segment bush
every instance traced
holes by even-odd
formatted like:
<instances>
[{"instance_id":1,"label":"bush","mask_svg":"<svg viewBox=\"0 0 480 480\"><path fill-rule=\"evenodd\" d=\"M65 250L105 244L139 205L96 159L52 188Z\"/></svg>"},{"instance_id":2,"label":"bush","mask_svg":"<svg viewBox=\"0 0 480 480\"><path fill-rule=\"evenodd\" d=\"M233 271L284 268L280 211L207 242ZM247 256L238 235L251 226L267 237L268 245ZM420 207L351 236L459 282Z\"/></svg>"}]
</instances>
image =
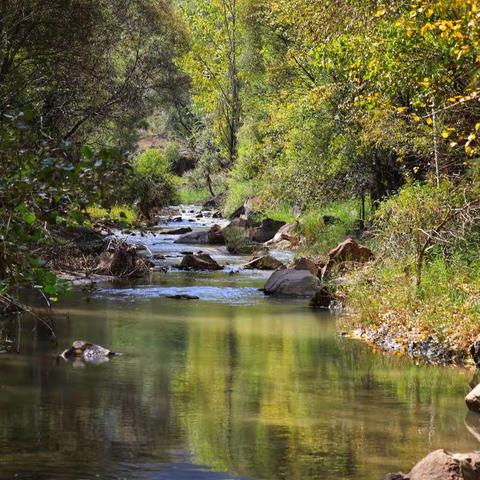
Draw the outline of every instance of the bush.
<instances>
[{"instance_id":1,"label":"bush","mask_svg":"<svg viewBox=\"0 0 480 480\"><path fill-rule=\"evenodd\" d=\"M133 163L134 171L135 175L131 185L131 198L137 205L140 212L144 218L151 220L152 216L157 209L176 203L177 199L177 187L175 178L171 171L171 159L165 155L158 149L148 149L137 156Z\"/></svg>"}]
</instances>

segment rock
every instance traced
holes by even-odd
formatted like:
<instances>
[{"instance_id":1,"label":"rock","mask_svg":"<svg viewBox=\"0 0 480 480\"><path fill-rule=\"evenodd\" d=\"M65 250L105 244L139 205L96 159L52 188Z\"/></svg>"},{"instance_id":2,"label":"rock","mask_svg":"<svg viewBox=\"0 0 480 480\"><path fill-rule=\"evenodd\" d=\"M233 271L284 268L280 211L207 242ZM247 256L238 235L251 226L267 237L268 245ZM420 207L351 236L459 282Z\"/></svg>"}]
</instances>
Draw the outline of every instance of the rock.
<instances>
[{"instance_id":1,"label":"rock","mask_svg":"<svg viewBox=\"0 0 480 480\"><path fill-rule=\"evenodd\" d=\"M157 254L153 254L152 258L156 260L164 260L166 259L165 255L156 253Z\"/></svg>"},{"instance_id":2,"label":"rock","mask_svg":"<svg viewBox=\"0 0 480 480\"><path fill-rule=\"evenodd\" d=\"M200 299L200 297L192 295L184 294L178 294L176 295L167 295L166 298L178 300L196 300Z\"/></svg>"},{"instance_id":3,"label":"rock","mask_svg":"<svg viewBox=\"0 0 480 480\"><path fill-rule=\"evenodd\" d=\"M320 280L315 276L311 274L308 270L276 270L270 277L266 283L264 289L265 294L268 295L296 297L313 297L317 291L321 286Z\"/></svg>"},{"instance_id":4,"label":"rock","mask_svg":"<svg viewBox=\"0 0 480 480\"><path fill-rule=\"evenodd\" d=\"M154 231L160 235L183 235L192 232L192 229L189 227L181 227L179 228L168 228L154 229Z\"/></svg>"},{"instance_id":5,"label":"rock","mask_svg":"<svg viewBox=\"0 0 480 480\"><path fill-rule=\"evenodd\" d=\"M205 202L202 206L203 209L207 209L220 208L225 202L226 197L226 193L225 192L211 198Z\"/></svg>"},{"instance_id":6,"label":"rock","mask_svg":"<svg viewBox=\"0 0 480 480\"><path fill-rule=\"evenodd\" d=\"M272 239L266 242L266 246L279 249L288 249L296 247L301 243L301 237L297 232L298 226L298 222L291 222L293 223L288 223L281 227Z\"/></svg>"},{"instance_id":7,"label":"rock","mask_svg":"<svg viewBox=\"0 0 480 480\"><path fill-rule=\"evenodd\" d=\"M217 270L221 270L224 268L218 264L210 255L206 254L202 254L198 253L200 254L186 255L184 256L180 265L179 264L179 268L185 270L209 270L213 271Z\"/></svg>"},{"instance_id":8,"label":"rock","mask_svg":"<svg viewBox=\"0 0 480 480\"><path fill-rule=\"evenodd\" d=\"M211 198L203 203L202 207L207 209L211 208L215 208L218 206L217 203L217 199L215 198Z\"/></svg>"},{"instance_id":9,"label":"rock","mask_svg":"<svg viewBox=\"0 0 480 480\"><path fill-rule=\"evenodd\" d=\"M170 220L171 222L178 223L183 221L183 218L180 216L176 217L175 217Z\"/></svg>"},{"instance_id":10,"label":"rock","mask_svg":"<svg viewBox=\"0 0 480 480\"><path fill-rule=\"evenodd\" d=\"M64 351L60 356L65 360L80 359L88 363L102 363L109 360L107 359L116 354L110 350L98 345L81 340L73 341L72 347Z\"/></svg>"},{"instance_id":11,"label":"rock","mask_svg":"<svg viewBox=\"0 0 480 480\"><path fill-rule=\"evenodd\" d=\"M198 213L195 217L196 219L200 219L204 217L203 213Z\"/></svg>"},{"instance_id":12,"label":"rock","mask_svg":"<svg viewBox=\"0 0 480 480\"><path fill-rule=\"evenodd\" d=\"M305 257L301 257L296 259L290 264L289 264L287 268L295 270L307 270L313 275L317 276L319 272L319 268L318 267L311 259Z\"/></svg>"},{"instance_id":13,"label":"rock","mask_svg":"<svg viewBox=\"0 0 480 480\"><path fill-rule=\"evenodd\" d=\"M350 237L329 252L329 259L327 263L321 270L321 277L322 279L329 274L334 265L343 264L346 262L363 263L374 259L374 253L368 248L359 244Z\"/></svg>"},{"instance_id":14,"label":"rock","mask_svg":"<svg viewBox=\"0 0 480 480\"><path fill-rule=\"evenodd\" d=\"M317 291L311 299L309 304L311 308L325 309L329 309L330 305L333 300L333 297L329 290L326 286L324 286Z\"/></svg>"},{"instance_id":15,"label":"rock","mask_svg":"<svg viewBox=\"0 0 480 480\"><path fill-rule=\"evenodd\" d=\"M471 345L469 350L473 360L475 364L478 368L480 365L480 336L478 336Z\"/></svg>"},{"instance_id":16,"label":"rock","mask_svg":"<svg viewBox=\"0 0 480 480\"><path fill-rule=\"evenodd\" d=\"M274 238L282 226L283 227L286 223L282 221L277 221L269 218L265 218L267 219L262 220L259 226L254 229L251 236L252 240L259 243L264 243Z\"/></svg>"},{"instance_id":17,"label":"rock","mask_svg":"<svg viewBox=\"0 0 480 480\"><path fill-rule=\"evenodd\" d=\"M215 245L221 245L225 244L225 240L223 230L219 225L213 225L209 231L201 231L193 232L189 234L183 236L177 239L174 243L181 244L192 244Z\"/></svg>"},{"instance_id":18,"label":"rock","mask_svg":"<svg viewBox=\"0 0 480 480\"><path fill-rule=\"evenodd\" d=\"M428 455L415 466L404 478L410 480L473 480L480 479L480 452L475 452L464 454L453 454L441 449L433 452Z\"/></svg>"},{"instance_id":19,"label":"rock","mask_svg":"<svg viewBox=\"0 0 480 480\"><path fill-rule=\"evenodd\" d=\"M470 410L477 413L480 413L480 384L479 384L471 390L467 395L465 399L466 404L469 409Z\"/></svg>"},{"instance_id":20,"label":"rock","mask_svg":"<svg viewBox=\"0 0 480 480\"><path fill-rule=\"evenodd\" d=\"M248 231L242 228L231 226L237 221L231 221L233 222L223 229L224 237L228 252L235 255L241 255L254 254L255 251L258 250L259 245L251 241L248 235Z\"/></svg>"},{"instance_id":21,"label":"rock","mask_svg":"<svg viewBox=\"0 0 480 480\"><path fill-rule=\"evenodd\" d=\"M217 219L222 218L222 214L221 212L217 210L218 211L214 211L211 215L212 218Z\"/></svg>"},{"instance_id":22,"label":"rock","mask_svg":"<svg viewBox=\"0 0 480 480\"><path fill-rule=\"evenodd\" d=\"M254 258L250 261L243 267L246 269L270 270L276 270L284 267L284 264L270 255L266 255Z\"/></svg>"},{"instance_id":23,"label":"rock","mask_svg":"<svg viewBox=\"0 0 480 480\"><path fill-rule=\"evenodd\" d=\"M368 248L359 244L350 237L329 252L330 261L337 262L343 262L348 261L361 263L366 262L373 259L374 255L372 251Z\"/></svg>"}]
</instances>

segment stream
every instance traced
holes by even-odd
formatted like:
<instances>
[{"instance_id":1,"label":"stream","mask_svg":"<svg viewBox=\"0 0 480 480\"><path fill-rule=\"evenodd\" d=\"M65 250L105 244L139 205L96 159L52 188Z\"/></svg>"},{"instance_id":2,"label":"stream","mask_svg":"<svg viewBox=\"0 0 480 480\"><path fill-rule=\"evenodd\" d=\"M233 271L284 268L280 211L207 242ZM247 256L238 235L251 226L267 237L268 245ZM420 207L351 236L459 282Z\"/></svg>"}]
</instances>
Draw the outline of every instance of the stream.
<instances>
[{"instance_id":1,"label":"stream","mask_svg":"<svg viewBox=\"0 0 480 480\"><path fill-rule=\"evenodd\" d=\"M306 301L266 298L259 290L271 273L240 269L249 257L228 255L225 248L174 244L175 236L161 235L133 236L128 240L145 244L153 253L167 256L157 264L173 266L179 263L183 252L208 251L221 265L229 264L224 271L209 273L173 271L153 273L149 279L100 285L88 295L79 289L56 307L58 348L25 324L21 352L0 355L0 479L56 480L105 479L179 480L290 479L302 480L377 479L391 471L406 471L431 450L443 447L454 452L480 450L480 421L468 414L464 402L473 374L468 370L415 365L411 360L374 353L368 346L339 336L333 314L311 310ZM85 339L124 354L98 366L56 361L56 354L77 339ZM198 207L184 207L184 221L164 226L204 229L222 221L197 217ZM174 300L165 296L180 294L197 295L200 300ZM272 252L278 258L288 262L289 252Z\"/></svg>"}]
</instances>

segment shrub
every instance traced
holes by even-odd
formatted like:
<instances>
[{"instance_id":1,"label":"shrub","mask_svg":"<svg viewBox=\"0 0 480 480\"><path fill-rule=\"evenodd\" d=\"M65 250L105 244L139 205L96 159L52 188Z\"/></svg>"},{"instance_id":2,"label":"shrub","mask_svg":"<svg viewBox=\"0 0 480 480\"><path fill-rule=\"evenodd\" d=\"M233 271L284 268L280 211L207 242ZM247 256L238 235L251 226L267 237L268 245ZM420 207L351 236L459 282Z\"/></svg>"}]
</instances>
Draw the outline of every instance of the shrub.
<instances>
[{"instance_id":1,"label":"shrub","mask_svg":"<svg viewBox=\"0 0 480 480\"><path fill-rule=\"evenodd\" d=\"M134 172L134 177L131 186L131 198L136 204L143 217L150 221L156 209L176 203L177 199L177 187L175 178L171 171L171 166L170 159L158 149L150 149L141 153L133 162Z\"/></svg>"}]
</instances>

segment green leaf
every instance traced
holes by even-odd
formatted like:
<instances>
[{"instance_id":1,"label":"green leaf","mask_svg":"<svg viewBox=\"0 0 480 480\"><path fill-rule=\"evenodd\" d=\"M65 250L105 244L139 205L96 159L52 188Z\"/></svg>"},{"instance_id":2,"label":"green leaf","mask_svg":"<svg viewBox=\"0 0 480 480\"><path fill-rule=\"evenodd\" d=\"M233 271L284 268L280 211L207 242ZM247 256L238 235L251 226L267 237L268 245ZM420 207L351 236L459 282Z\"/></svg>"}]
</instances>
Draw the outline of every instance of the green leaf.
<instances>
[{"instance_id":1,"label":"green leaf","mask_svg":"<svg viewBox=\"0 0 480 480\"><path fill-rule=\"evenodd\" d=\"M36 215L32 212L27 212L22 215L22 218L24 222L30 225L34 223L36 219Z\"/></svg>"}]
</instances>

